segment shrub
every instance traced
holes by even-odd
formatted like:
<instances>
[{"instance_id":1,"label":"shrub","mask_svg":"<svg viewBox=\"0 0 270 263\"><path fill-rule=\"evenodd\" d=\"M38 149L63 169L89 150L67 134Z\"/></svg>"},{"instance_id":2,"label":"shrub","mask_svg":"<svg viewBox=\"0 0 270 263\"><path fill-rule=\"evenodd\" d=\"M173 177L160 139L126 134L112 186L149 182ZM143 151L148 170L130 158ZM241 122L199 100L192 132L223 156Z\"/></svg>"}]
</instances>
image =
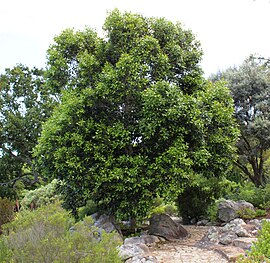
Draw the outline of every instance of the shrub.
<instances>
[{"instance_id":1,"label":"shrub","mask_svg":"<svg viewBox=\"0 0 270 263\"><path fill-rule=\"evenodd\" d=\"M263 187L256 187L250 182L245 182L245 184L243 185L239 184L236 186L234 186L234 188L226 197L227 199L236 200L234 201L240 200L244 200L251 203L256 207L265 208L270 208L270 184L267 184Z\"/></svg>"},{"instance_id":2,"label":"shrub","mask_svg":"<svg viewBox=\"0 0 270 263\"><path fill-rule=\"evenodd\" d=\"M245 219L251 219L255 218L256 214L256 213L253 209L245 207L246 208L243 208L237 211L237 214L240 218Z\"/></svg>"},{"instance_id":3,"label":"shrub","mask_svg":"<svg viewBox=\"0 0 270 263\"><path fill-rule=\"evenodd\" d=\"M165 205L164 210L165 213L171 216L175 215L176 213L177 215L177 207L175 205L169 204L167 205Z\"/></svg>"},{"instance_id":4,"label":"shrub","mask_svg":"<svg viewBox=\"0 0 270 263\"><path fill-rule=\"evenodd\" d=\"M150 217L155 214L164 214L165 212L165 207L163 205L159 205L161 206L158 206L152 209L149 214Z\"/></svg>"},{"instance_id":5,"label":"shrub","mask_svg":"<svg viewBox=\"0 0 270 263\"><path fill-rule=\"evenodd\" d=\"M6 255L7 262L43 263L62 262L92 262L90 263L110 262L114 263L121 262L118 257L116 248L119 242L114 236L114 234L108 234L104 232L97 231L92 225L92 219L88 217L74 225L74 218L57 203L41 207L34 211L24 211L19 213L17 218L12 222L5 225L4 230L5 235L2 237L4 244L8 249Z\"/></svg>"},{"instance_id":6,"label":"shrub","mask_svg":"<svg viewBox=\"0 0 270 263\"><path fill-rule=\"evenodd\" d=\"M166 203L162 198L158 197L154 199L154 202L152 207L149 213L148 212L148 217L150 217L154 214L160 214L164 213L170 215L168 216L172 216L176 214L177 214L177 208L174 203Z\"/></svg>"},{"instance_id":7,"label":"shrub","mask_svg":"<svg viewBox=\"0 0 270 263\"><path fill-rule=\"evenodd\" d=\"M217 222L218 220L218 204L224 199L219 199L217 200L213 203L208 206L206 210L206 215L207 219L211 221L212 222Z\"/></svg>"},{"instance_id":8,"label":"shrub","mask_svg":"<svg viewBox=\"0 0 270 263\"><path fill-rule=\"evenodd\" d=\"M178 196L177 205L178 205L179 213L182 216L184 225L185 224L189 224L193 219L198 220L199 220L207 214L207 209L209 205L213 204L214 200L214 196L211 189L209 188L201 188L197 186L193 186L195 187L189 187L185 189L185 191Z\"/></svg>"},{"instance_id":9,"label":"shrub","mask_svg":"<svg viewBox=\"0 0 270 263\"><path fill-rule=\"evenodd\" d=\"M87 201L85 206L79 208L78 211L78 217L81 221L85 216L89 216L99 211L98 207L94 201L90 200Z\"/></svg>"},{"instance_id":10,"label":"shrub","mask_svg":"<svg viewBox=\"0 0 270 263\"><path fill-rule=\"evenodd\" d=\"M57 193L57 187L59 183L59 181L55 179L52 182L44 186L42 186L34 190L28 190L24 192L24 196L21 201L21 205L23 209L27 209L32 207L30 206L34 206L34 208L37 208L43 205L46 205L51 203L59 199L60 197Z\"/></svg>"},{"instance_id":11,"label":"shrub","mask_svg":"<svg viewBox=\"0 0 270 263\"><path fill-rule=\"evenodd\" d=\"M255 218L256 217L263 217L267 215L267 214L266 210L262 209L256 209L255 213L256 212Z\"/></svg>"},{"instance_id":12,"label":"shrub","mask_svg":"<svg viewBox=\"0 0 270 263\"><path fill-rule=\"evenodd\" d=\"M252 246L247 258L242 257L238 259L237 263L256 263L261 262L270 263L270 222L266 221L264 221L262 225L262 228L259 233L258 237L258 241L253 244L255 245Z\"/></svg>"},{"instance_id":13,"label":"shrub","mask_svg":"<svg viewBox=\"0 0 270 263\"><path fill-rule=\"evenodd\" d=\"M242 255L237 259L236 263L261 263L259 262L264 263L270 263L270 259L268 259L264 256L263 255L259 256L253 256L245 257Z\"/></svg>"},{"instance_id":14,"label":"shrub","mask_svg":"<svg viewBox=\"0 0 270 263\"><path fill-rule=\"evenodd\" d=\"M12 252L8 247L3 237L0 237L0 262L4 263L8 263L12 262L11 260L11 256Z\"/></svg>"},{"instance_id":15,"label":"shrub","mask_svg":"<svg viewBox=\"0 0 270 263\"><path fill-rule=\"evenodd\" d=\"M0 198L0 229L1 231L1 226L6 223L10 222L14 217L14 209L15 203L6 198Z\"/></svg>"}]
</instances>

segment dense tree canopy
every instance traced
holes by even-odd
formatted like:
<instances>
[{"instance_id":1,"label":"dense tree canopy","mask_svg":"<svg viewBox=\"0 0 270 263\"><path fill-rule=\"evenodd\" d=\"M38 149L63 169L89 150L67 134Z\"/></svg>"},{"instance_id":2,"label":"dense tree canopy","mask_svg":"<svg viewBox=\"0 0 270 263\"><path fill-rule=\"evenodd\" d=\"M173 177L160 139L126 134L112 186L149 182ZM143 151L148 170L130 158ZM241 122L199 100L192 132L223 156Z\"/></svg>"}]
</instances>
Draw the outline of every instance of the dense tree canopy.
<instances>
[{"instance_id":1,"label":"dense tree canopy","mask_svg":"<svg viewBox=\"0 0 270 263\"><path fill-rule=\"evenodd\" d=\"M106 38L101 40L92 30L87 28L83 31L66 30L55 39L48 52L48 76L51 87L63 91L62 102L45 125L35 153L43 173L54 178L63 179L63 188L68 206L74 210L88 198L91 198L107 211L128 217L136 217L145 214L154 197L160 194L170 196L173 200L187 185L204 183L209 178L221 178L230 167L237 130L233 118L233 104L228 91L221 82L214 85L204 82L199 64L202 53L198 43L191 32L183 29L181 25L162 19L153 18L149 19L139 15L127 13L122 14L116 9L106 19L104 27Z\"/></svg>"},{"instance_id":2,"label":"dense tree canopy","mask_svg":"<svg viewBox=\"0 0 270 263\"><path fill-rule=\"evenodd\" d=\"M5 73L0 76L0 183L2 190L12 188L18 179L23 180L28 183L36 181L38 176L37 172L34 167L32 159L32 150L37 143L37 139L41 132L41 126L52 111L52 100L44 85L43 71L34 68L32 70L27 67L19 64L12 69L6 69ZM2 192L3 195L8 194Z\"/></svg>"},{"instance_id":3,"label":"dense tree canopy","mask_svg":"<svg viewBox=\"0 0 270 263\"><path fill-rule=\"evenodd\" d=\"M236 164L243 172L256 186L260 186L266 183L267 178L265 172L264 164L267 156L266 152L270 147L270 68L264 60L258 60L252 56L241 65L242 66L232 68L220 73L217 78L224 78L227 82L234 100L236 115L236 117L240 125L241 135L240 139L237 145L238 147L239 158Z\"/></svg>"}]
</instances>

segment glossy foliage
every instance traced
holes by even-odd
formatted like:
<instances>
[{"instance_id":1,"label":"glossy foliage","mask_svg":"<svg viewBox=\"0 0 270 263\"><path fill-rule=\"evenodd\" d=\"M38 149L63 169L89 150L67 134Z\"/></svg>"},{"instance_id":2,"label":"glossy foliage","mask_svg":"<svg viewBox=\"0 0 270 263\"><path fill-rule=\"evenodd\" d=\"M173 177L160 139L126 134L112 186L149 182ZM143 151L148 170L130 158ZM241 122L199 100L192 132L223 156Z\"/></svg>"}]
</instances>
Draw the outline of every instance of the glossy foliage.
<instances>
[{"instance_id":1,"label":"glossy foliage","mask_svg":"<svg viewBox=\"0 0 270 263\"><path fill-rule=\"evenodd\" d=\"M74 211L88 199L92 199L103 209L124 218L145 216L153 198L159 194L174 199L188 185L195 182L200 183L201 178L222 177L230 167L237 131L233 117L233 105L228 91L222 83L213 85L204 81L198 64L202 53L192 33L181 26L164 19L150 18L128 13L121 14L118 10L114 10L105 21L104 27L106 38L100 39L88 30L76 32L67 30L57 37L49 52L49 72L52 84L60 79L52 74L65 74L64 83L59 83L54 86L64 90L61 104L46 123L35 154L38 158L43 173L54 178L59 178L64 181L63 192L66 197L66 205ZM83 43L88 43L88 38L92 46L88 50ZM66 71L57 67L58 63L66 67Z\"/></svg>"}]
</instances>

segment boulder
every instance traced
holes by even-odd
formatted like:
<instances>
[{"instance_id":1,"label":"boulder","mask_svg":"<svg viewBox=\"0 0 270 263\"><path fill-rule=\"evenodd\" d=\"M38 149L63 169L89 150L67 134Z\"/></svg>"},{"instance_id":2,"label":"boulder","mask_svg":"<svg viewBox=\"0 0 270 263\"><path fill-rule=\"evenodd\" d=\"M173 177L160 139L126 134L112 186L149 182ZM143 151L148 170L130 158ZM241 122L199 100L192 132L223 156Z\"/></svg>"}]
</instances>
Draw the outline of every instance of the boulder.
<instances>
[{"instance_id":1,"label":"boulder","mask_svg":"<svg viewBox=\"0 0 270 263\"><path fill-rule=\"evenodd\" d=\"M226 232L228 233L224 233L219 236L219 243L223 245L228 245L232 243L235 238L236 240L237 236L235 233L231 232Z\"/></svg>"},{"instance_id":2,"label":"boulder","mask_svg":"<svg viewBox=\"0 0 270 263\"><path fill-rule=\"evenodd\" d=\"M229 222L234 219L238 217L238 215L239 211L243 211L245 209L250 209L254 211L254 207L252 204L245 201L237 201L237 202L229 200L225 200L221 202L220 202L218 206L218 217L221 221L225 222Z\"/></svg>"},{"instance_id":3,"label":"boulder","mask_svg":"<svg viewBox=\"0 0 270 263\"><path fill-rule=\"evenodd\" d=\"M140 244L144 244L148 246L154 246L158 243L160 243L160 239L156 236L152 235L143 235L141 236L140 236L128 238L125 239L124 242L125 245Z\"/></svg>"},{"instance_id":4,"label":"boulder","mask_svg":"<svg viewBox=\"0 0 270 263\"><path fill-rule=\"evenodd\" d=\"M147 256L150 252L149 248L144 244L138 243L140 244L125 244L119 247L119 255L121 258L121 259L125 261L126 260L131 259L138 256Z\"/></svg>"},{"instance_id":5,"label":"boulder","mask_svg":"<svg viewBox=\"0 0 270 263\"><path fill-rule=\"evenodd\" d=\"M246 251L238 247L232 246L227 246L221 245L223 246L218 246L213 248L214 251L216 251L225 257L230 262L236 262L240 255L244 255Z\"/></svg>"},{"instance_id":6,"label":"boulder","mask_svg":"<svg viewBox=\"0 0 270 263\"><path fill-rule=\"evenodd\" d=\"M208 241L213 244L218 244L219 242L219 229L216 227L213 226L209 228L208 232L205 237L206 238L202 238L204 239L202 240L207 242Z\"/></svg>"},{"instance_id":7,"label":"boulder","mask_svg":"<svg viewBox=\"0 0 270 263\"><path fill-rule=\"evenodd\" d=\"M98 228L98 229L102 229L106 231L108 233L110 233L114 231L116 232L121 240L123 240L123 236L120 227L117 225L113 216L109 216L105 214L96 213L92 215L91 216L94 221L94 226Z\"/></svg>"},{"instance_id":8,"label":"boulder","mask_svg":"<svg viewBox=\"0 0 270 263\"><path fill-rule=\"evenodd\" d=\"M183 238L188 236L188 233L186 229L179 224L172 220L171 217L165 214L155 214L157 215L153 215L150 219L149 234L152 235L159 236L171 241L177 239Z\"/></svg>"},{"instance_id":9,"label":"boulder","mask_svg":"<svg viewBox=\"0 0 270 263\"><path fill-rule=\"evenodd\" d=\"M237 247L241 248L245 250L249 250L253 244L253 243L257 241L257 238L246 238L240 237L236 239L234 239L232 244L236 247Z\"/></svg>"},{"instance_id":10,"label":"boulder","mask_svg":"<svg viewBox=\"0 0 270 263\"><path fill-rule=\"evenodd\" d=\"M252 242L256 240L254 233L256 231L260 228L259 222L252 221L256 226L249 223L245 223L242 219L235 219L221 227L216 227L212 226L208 231L201 241L201 246L209 246L221 244L224 245L229 245L236 246L242 249L248 249Z\"/></svg>"},{"instance_id":11,"label":"boulder","mask_svg":"<svg viewBox=\"0 0 270 263\"><path fill-rule=\"evenodd\" d=\"M236 235L239 237L251 237L251 235L248 231L248 230L243 227L244 226L238 225L237 225L234 230Z\"/></svg>"}]
</instances>

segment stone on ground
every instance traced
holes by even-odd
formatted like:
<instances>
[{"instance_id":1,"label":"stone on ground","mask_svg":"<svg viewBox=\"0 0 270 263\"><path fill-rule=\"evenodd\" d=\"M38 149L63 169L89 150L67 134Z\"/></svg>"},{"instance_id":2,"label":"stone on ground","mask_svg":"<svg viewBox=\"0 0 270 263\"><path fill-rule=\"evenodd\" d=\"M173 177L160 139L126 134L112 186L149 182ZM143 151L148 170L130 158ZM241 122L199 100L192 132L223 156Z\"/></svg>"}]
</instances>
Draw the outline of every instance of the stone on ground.
<instances>
[{"instance_id":1,"label":"stone on ground","mask_svg":"<svg viewBox=\"0 0 270 263\"><path fill-rule=\"evenodd\" d=\"M155 214L157 215L153 215L150 219L149 234L159 236L164 238L167 240L171 240L180 239L188 236L188 233L186 229L182 226L171 219L171 217L165 214Z\"/></svg>"}]
</instances>

